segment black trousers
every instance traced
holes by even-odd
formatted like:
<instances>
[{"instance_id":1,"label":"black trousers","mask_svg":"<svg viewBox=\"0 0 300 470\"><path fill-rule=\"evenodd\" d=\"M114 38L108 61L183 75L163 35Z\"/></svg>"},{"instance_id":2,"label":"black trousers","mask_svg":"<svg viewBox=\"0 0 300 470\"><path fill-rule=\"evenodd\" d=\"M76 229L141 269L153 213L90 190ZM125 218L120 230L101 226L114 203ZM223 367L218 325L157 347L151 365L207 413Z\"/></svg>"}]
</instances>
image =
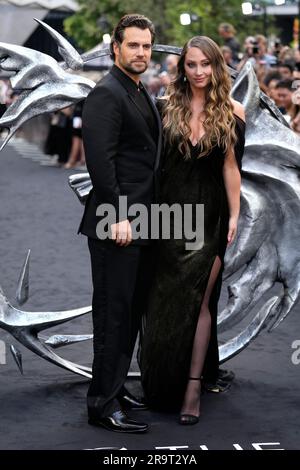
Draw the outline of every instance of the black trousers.
<instances>
[{"instance_id":1,"label":"black trousers","mask_svg":"<svg viewBox=\"0 0 300 470\"><path fill-rule=\"evenodd\" d=\"M88 392L87 402L89 413L93 413L100 417L108 416L120 408L117 397L121 392L127 376L142 316L145 311L153 275L154 261L154 245L148 245L144 246L132 245L121 247L112 242L97 240L89 238L88 242L91 258L93 289L93 298L92 302L94 339L93 340L94 356L92 373L93 377Z\"/></svg>"}]
</instances>

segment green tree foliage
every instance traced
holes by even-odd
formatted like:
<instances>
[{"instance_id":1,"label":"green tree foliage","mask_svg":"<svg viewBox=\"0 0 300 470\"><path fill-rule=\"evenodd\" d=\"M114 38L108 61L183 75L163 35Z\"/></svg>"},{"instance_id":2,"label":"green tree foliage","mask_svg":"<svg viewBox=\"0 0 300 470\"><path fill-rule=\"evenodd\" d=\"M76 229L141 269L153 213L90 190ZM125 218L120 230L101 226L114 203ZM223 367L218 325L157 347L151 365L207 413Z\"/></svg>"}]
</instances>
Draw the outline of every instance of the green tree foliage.
<instances>
[{"instance_id":1,"label":"green tree foliage","mask_svg":"<svg viewBox=\"0 0 300 470\"><path fill-rule=\"evenodd\" d=\"M77 0L80 6L80 10L64 21L65 32L70 36L74 38L79 47L87 50L93 47L102 41L102 35L105 33L111 33L114 26L122 16L128 13L137 13L147 15L156 25L157 36L160 42L165 41L168 39L164 32L165 28L165 20L166 0L143 0L142 2L134 0Z\"/></svg>"},{"instance_id":2,"label":"green tree foliage","mask_svg":"<svg viewBox=\"0 0 300 470\"><path fill-rule=\"evenodd\" d=\"M157 38L156 42L181 46L191 37L198 34L205 34L222 45L222 40L218 34L218 25L222 22L228 22L234 25L237 31L237 36L241 43L246 36L259 33L264 33L262 16L253 18L243 16L241 8L241 0L219 0L209 1L189 0L185 1L179 0L125 0L78 0L81 9L65 21L65 31L74 38L80 48L87 50L101 42L103 33L111 33L115 24L125 13L139 13L148 16L156 25ZM179 20L180 14L186 12L196 15L198 19L187 26L182 26ZM268 33L274 31L272 18L268 17Z\"/></svg>"}]
</instances>

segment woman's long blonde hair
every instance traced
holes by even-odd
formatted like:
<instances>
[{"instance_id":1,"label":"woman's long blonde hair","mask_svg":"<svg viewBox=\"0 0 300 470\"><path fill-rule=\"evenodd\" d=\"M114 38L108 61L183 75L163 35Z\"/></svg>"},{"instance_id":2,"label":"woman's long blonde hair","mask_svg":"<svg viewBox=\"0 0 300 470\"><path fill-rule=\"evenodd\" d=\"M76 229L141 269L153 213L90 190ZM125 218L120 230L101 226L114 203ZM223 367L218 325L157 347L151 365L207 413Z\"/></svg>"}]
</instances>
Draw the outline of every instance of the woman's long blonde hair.
<instances>
[{"instance_id":1,"label":"woman's long blonde hair","mask_svg":"<svg viewBox=\"0 0 300 470\"><path fill-rule=\"evenodd\" d=\"M230 99L231 79L225 62L222 54L217 44L212 40L205 36L196 36L189 40L183 48L177 67L177 75L175 79L168 87L166 100L164 100L163 113L163 122L166 138L171 144L179 137L179 149L183 155L187 158L191 157L189 142L189 138L191 134L190 122L192 115L191 106L192 92L189 83L185 78L184 62L186 54L189 48L196 47L200 49L206 57L210 60L212 69L211 81L206 90L205 111L206 115L203 125L205 134L200 141L198 158L207 155L218 144L226 154L236 142L235 123L233 112L233 106Z\"/></svg>"}]
</instances>

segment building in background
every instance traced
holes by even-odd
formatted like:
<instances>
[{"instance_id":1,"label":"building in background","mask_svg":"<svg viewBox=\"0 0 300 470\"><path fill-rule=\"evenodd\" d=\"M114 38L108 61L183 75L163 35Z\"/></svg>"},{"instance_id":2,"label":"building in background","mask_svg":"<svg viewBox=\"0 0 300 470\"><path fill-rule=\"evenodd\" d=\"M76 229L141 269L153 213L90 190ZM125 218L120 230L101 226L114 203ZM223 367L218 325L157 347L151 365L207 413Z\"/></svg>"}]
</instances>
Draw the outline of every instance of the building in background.
<instances>
[{"instance_id":1,"label":"building in background","mask_svg":"<svg viewBox=\"0 0 300 470\"><path fill-rule=\"evenodd\" d=\"M39 25L35 22L33 17L44 21L66 37L66 35L63 30L63 21L69 16L79 9L76 1L72 0L0 0L0 41L10 43L26 46L48 54L60 61L61 57L58 53L56 44L48 33Z\"/></svg>"},{"instance_id":2,"label":"building in background","mask_svg":"<svg viewBox=\"0 0 300 470\"><path fill-rule=\"evenodd\" d=\"M0 42L15 44L31 48L47 54L61 62L62 58L58 51L57 42L33 19L36 18L44 21L68 39L72 43L76 46L66 35L63 30L63 23L66 18L74 13L78 8L77 3L73 0L0 0ZM49 131L50 116L46 114L34 118L23 125L20 132L24 138L39 145L43 148L45 142ZM0 78L10 77L7 72L1 71Z\"/></svg>"},{"instance_id":3,"label":"building in background","mask_svg":"<svg viewBox=\"0 0 300 470\"><path fill-rule=\"evenodd\" d=\"M275 25L280 31L280 38L282 43L286 45L292 45L297 48L299 35L296 31L299 23L300 15L300 0L267 0L247 1L247 0L241 4L248 12L249 16L262 16L263 34L268 37L268 17L272 15L275 20Z\"/></svg>"}]
</instances>

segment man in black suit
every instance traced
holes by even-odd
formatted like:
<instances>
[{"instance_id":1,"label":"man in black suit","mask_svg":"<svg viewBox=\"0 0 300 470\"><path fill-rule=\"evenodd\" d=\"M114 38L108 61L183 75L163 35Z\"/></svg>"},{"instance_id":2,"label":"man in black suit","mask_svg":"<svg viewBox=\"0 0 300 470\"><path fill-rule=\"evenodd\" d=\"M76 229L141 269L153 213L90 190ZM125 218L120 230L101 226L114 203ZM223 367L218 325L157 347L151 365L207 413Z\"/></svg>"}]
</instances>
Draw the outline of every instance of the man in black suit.
<instances>
[{"instance_id":1,"label":"man in black suit","mask_svg":"<svg viewBox=\"0 0 300 470\"><path fill-rule=\"evenodd\" d=\"M125 15L114 29L111 47L114 65L111 71L99 82L86 99L83 114L83 136L87 166L94 188L89 194L79 231L87 236L91 259L93 286L93 304L94 348L93 376L88 393L88 403L89 423L122 432L146 432L148 425L128 418L122 408L145 409L145 405L130 395L124 387L132 356L142 314L145 309L152 274L151 265L153 258L152 245L149 239L134 239L129 218L119 210L119 196L127 196L129 208L134 203L143 204L148 210L155 200L156 186L161 148L161 125L159 115L139 77L148 67L155 34L154 27L150 20L140 15ZM104 204L108 204L115 210L116 220L110 226L110 238L103 237L99 215Z\"/></svg>"}]
</instances>

